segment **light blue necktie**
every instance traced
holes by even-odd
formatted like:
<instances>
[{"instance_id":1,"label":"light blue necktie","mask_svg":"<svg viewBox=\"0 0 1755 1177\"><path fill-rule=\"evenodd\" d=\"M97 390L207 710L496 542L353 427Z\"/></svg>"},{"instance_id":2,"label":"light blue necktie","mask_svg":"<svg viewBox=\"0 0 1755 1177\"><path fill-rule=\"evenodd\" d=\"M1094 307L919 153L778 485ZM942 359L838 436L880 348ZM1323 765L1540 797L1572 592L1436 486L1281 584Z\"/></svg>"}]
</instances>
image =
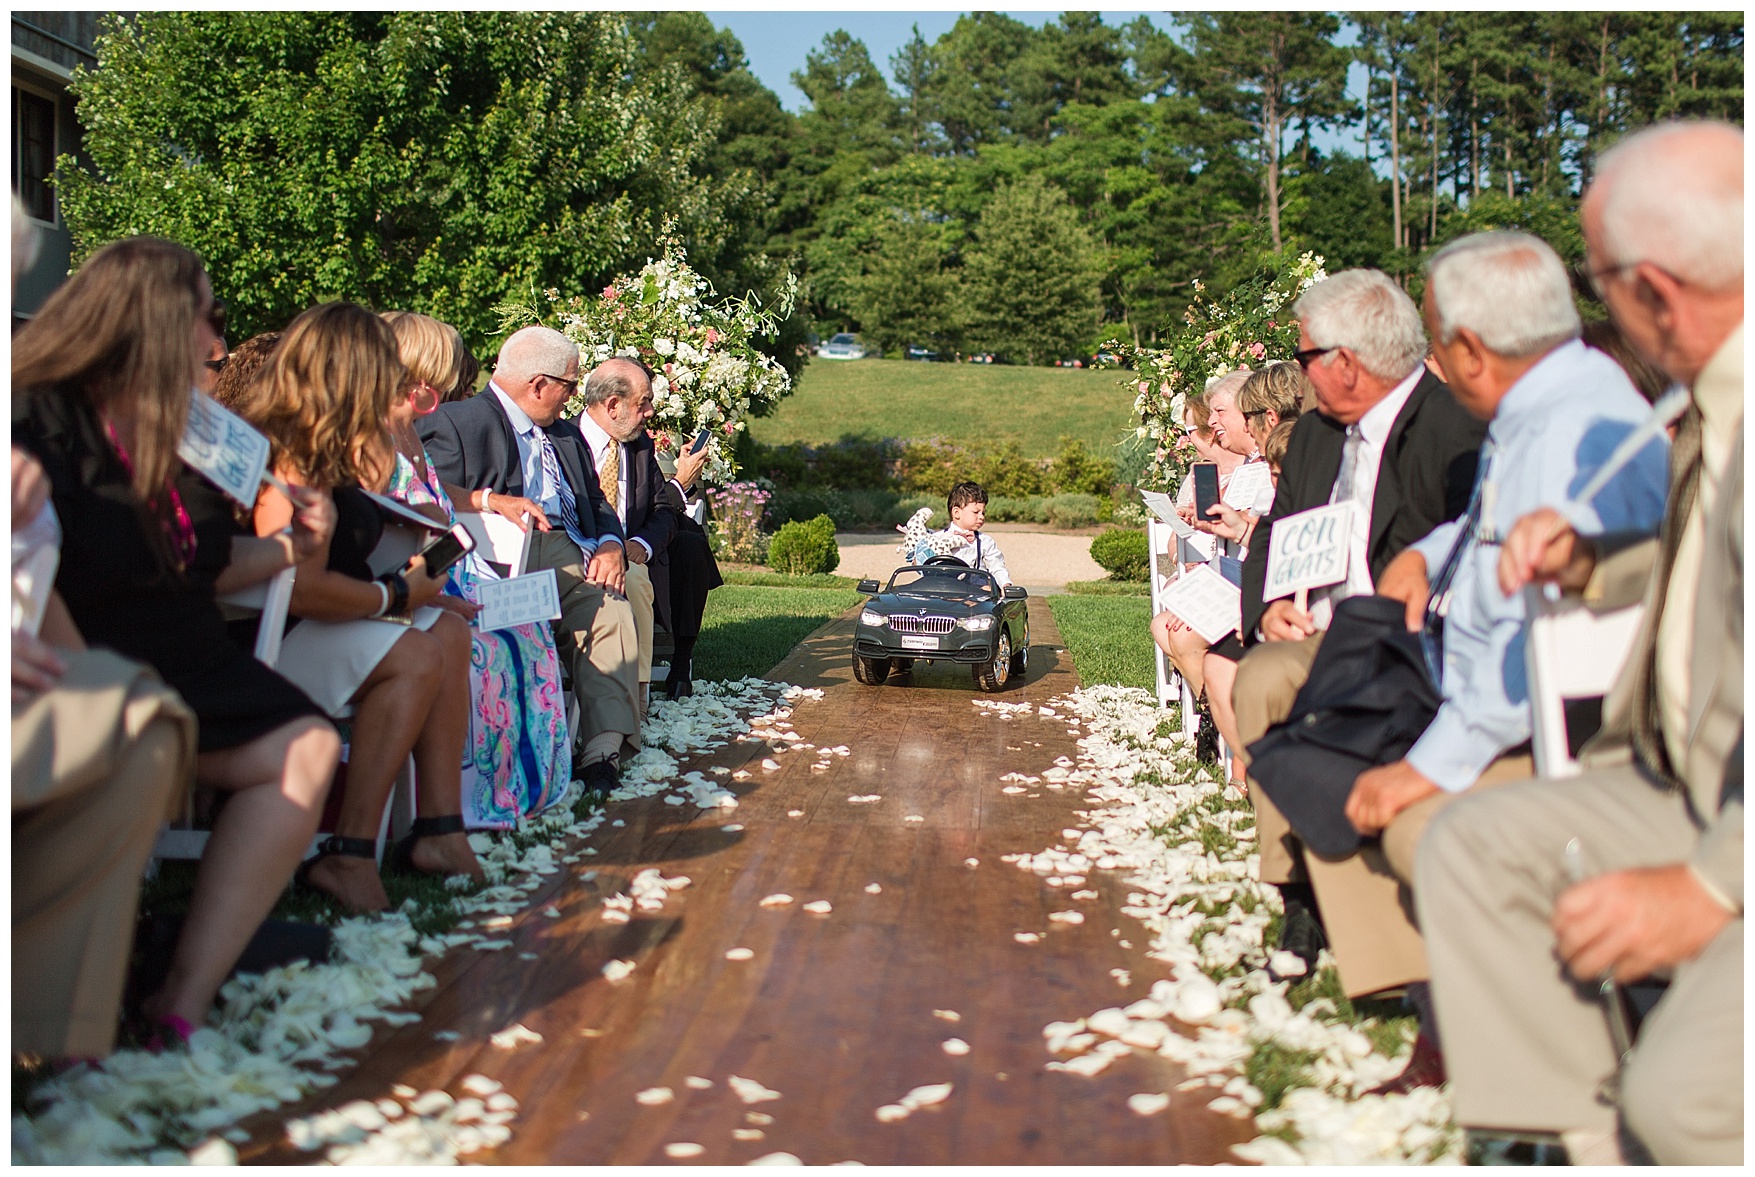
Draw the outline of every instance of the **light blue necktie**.
<instances>
[{"instance_id":1,"label":"light blue necktie","mask_svg":"<svg viewBox=\"0 0 1755 1177\"><path fill-rule=\"evenodd\" d=\"M583 535L578 518L574 491L560 470L557 455L548 434L539 427L535 430L539 446L544 476L555 489L559 501L561 521L566 534L579 546L582 553L589 558L594 552L597 544L595 539L588 539Z\"/></svg>"}]
</instances>

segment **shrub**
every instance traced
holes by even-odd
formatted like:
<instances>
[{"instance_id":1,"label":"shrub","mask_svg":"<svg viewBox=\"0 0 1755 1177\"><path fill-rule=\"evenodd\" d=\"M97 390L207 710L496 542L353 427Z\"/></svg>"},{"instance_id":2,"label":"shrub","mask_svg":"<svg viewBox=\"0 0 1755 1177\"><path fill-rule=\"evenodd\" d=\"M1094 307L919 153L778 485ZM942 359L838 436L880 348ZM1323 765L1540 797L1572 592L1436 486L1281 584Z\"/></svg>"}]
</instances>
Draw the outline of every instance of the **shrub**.
<instances>
[{"instance_id":1,"label":"shrub","mask_svg":"<svg viewBox=\"0 0 1755 1177\"><path fill-rule=\"evenodd\" d=\"M782 526L774 536L769 548L768 563L773 569L786 575L805 575L831 573L838 567L840 560L838 546L835 539L835 523L828 515L820 514L806 522L789 522Z\"/></svg>"},{"instance_id":2,"label":"shrub","mask_svg":"<svg viewBox=\"0 0 1755 1177\"><path fill-rule=\"evenodd\" d=\"M1114 529L1103 532L1093 539L1089 549L1092 559L1109 573L1109 578L1114 581L1142 581L1147 579L1149 564L1149 548L1145 531Z\"/></svg>"},{"instance_id":3,"label":"shrub","mask_svg":"<svg viewBox=\"0 0 1755 1177\"><path fill-rule=\"evenodd\" d=\"M1091 526L1099 522L1100 501L1095 495L1079 493L1058 494L1046 500L1047 521L1051 526L1059 528L1074 528Z\"/></svg>"},{"instance_id":4,"label":"shrub","mask_svg":"<svg viewBox=\"0 0 1755 1177\"><path fill-rule=\"evenodd\" d=\"M1090 454L1082 441L1064 435L1060 440L1060 451L1051 466L1049 476L1055 491L1061 494L1077 493L1091 495L1107 495L1115 479L1116 465L1113 461Z\"/></svg>"},{"instance_id":5,"label":"shrub","mask_svg":"<svg viewBox=\"0 0 1755 1177\"><path fill-rule=\"evenodd\" d=\"M845 493L851 518L847 520L836 519L843 530L849 527L876 528L888 525L888 517L901 496L894 491L877 489L853 489Z\"/></svg>"},{"instance_id":6,"label":"shrub","mask_svg":"<svg viewBox=\"0 0 1755 1177\"><path fill-rule=\"evenodd\" d=\"M952 486L968 477L973 464L969 454L963 447L937 439L907 442L898 461L898 480L902 493L935 497L942 503Z\"/></svg>"},{"instance_id":7,"label":"shrub","mask_svg":"<svg viewBox=\"0 0 1755 1177\"><path fill-rule=\"evenodd\" d=\"M852 523L853 510L847 496L838 490L822 487L794 487L776 490L772 500L768 505L768 517L772 525L779 527L789 522L809 520L819 515L828 515L839 528Z\"/></svg>"},{"instance_id":8,"label":"shrub","mask_svg":"<svg viewBox=\"0 0 1755 1177\"><path fill-rule=\"evenodd\" d=\"M847 434L833 444L811 446L798 442L769 446L740 435L736 454L741 467L754 476L768 479L781 488L889 489L893 483L889 465L900 455L900 444L891 439L873 440Z\"/></svg>"},{"instance_id":9,"label":"shrub","mask_svg":"<svg viewBox=\"0 0 1755 1177\"><path fill-rule=\"evenodd\" d=\"M991 496L1019 498L1047 493L1050 488L1040 462L1026 457L1015 442L1007 442L997 450L987 452L974 461L966 476L981 484Z\"/></svg>"},{"instance_id":10,"label":"shrub","mask_svg":"<svg viewBox=\"0 0 1755 1177\"><path fill-rule=\"evenodd\" d=\"M985 518L993 522L1047 523L1046 497L1037 495L1017 498L1005 497L990 497Z\"/></svg>"}]
</instances>

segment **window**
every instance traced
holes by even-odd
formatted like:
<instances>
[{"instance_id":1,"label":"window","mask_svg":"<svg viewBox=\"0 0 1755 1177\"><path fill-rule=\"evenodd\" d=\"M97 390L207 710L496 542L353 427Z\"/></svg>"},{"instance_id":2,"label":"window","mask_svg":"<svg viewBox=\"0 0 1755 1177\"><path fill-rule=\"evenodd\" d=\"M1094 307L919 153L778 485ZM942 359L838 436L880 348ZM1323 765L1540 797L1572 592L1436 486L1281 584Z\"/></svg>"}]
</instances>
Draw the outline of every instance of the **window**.
<instances>
[{"instance_id":1,"label":"window","mask_svg":"<svg viewBox=\"0 0 1755 1177\"><path fill-rule=\"evenodd\" d=\"M14 117L14 152L12 172L13 184L27 213L36 220L55 223L55 194L47 182L54 170L56 139L55 133L56 103L36 93L14 86L12 90Z\"/></svg>"}]
</instances>

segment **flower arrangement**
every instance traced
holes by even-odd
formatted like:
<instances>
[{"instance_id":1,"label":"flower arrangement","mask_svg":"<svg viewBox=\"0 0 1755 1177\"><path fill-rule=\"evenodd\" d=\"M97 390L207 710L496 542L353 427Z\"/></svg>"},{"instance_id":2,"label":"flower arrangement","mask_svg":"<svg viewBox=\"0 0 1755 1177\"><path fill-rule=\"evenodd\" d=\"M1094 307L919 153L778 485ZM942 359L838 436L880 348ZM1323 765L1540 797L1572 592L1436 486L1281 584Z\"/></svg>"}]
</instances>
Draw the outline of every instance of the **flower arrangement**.
<instances>
[{"instance_id":1,"label":"flower arrangement","mask_svg":"<svg viewBox=\"0 0 1755 1177\"><path fill-rule=\"evenodd\" d=\"M790 377L780 365L756 347L758 338L775 339L781 324L791 313L799 287L795 275L787 273L778 301L765 308L753 293L741 299L716 299L708 281L691 268L671 225L666 226L660 258L650 259L638 273L619 277L594 298L545 290L550 312L545 318L536 307L511 302L498 307L506 331L528 323L549 322L580 346L582 368L588 370L615 356L639 359L654 371L655 414L648 426L659 450L674 452L704 429L711 431L703 477L707 483L725 483L737 474L731 446L753 412L776 403L790 391ZM583 387L566 404L563 415L576 417L584 408Z\"/></svg>"},{"instance_id":2,"label":"flower arrangement","mask_svg":"<svg viewBox=\"0 0 1755 1177\"><path fill-rule=\"evenodd\" d=\"M1241 367L1256 368L1272 362L1290 359L1297 346L1299 327L1291 315L1291 305L1304 290L1327 276L1323 257L1307 252L1297 257L1279 259L1220 298L1209 300L1202 282L1194 281L1195 296L1167 348L1144 348L1111 339L1104 349L1121 355L1131 369L1128 382L1136 394L1134 408L1140 419L1135 436L1154 441L1154 452L1141 478L1143 486L1174 491L1195 456L1192 447L1183 438L1183 414L1190 398L1202 394L1213 381Z\"/></svg>"},{"instance_id":3,"label":"flower arrangement","mask_svg":"<svg viewBox=\"0 0 1755 1177\"><path fill-rule=\"evenodd\" d=\"M770 537L761 527L766 504L772 499L772 492L755 482L743 481L707 493L713 514L715 548L721 556L747 563L761 563L767 560Z\"/></svg>"}]
</instances>

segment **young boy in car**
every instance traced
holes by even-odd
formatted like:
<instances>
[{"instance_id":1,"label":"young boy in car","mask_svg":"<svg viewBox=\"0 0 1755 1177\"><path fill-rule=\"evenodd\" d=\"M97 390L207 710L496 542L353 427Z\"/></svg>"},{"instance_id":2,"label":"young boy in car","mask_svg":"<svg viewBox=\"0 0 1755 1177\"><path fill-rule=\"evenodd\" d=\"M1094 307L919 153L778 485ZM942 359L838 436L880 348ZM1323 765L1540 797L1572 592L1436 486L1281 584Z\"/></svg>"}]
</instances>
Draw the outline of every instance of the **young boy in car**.
<instances>
[{"instance_id":1,"label":"young boy in car","mask_svg":"<svg viewBox=\"0 0 1755 1177\"><path fill-rule=\"evenodd\" d=\"M996 544L982 533L988 494L978 483L966 481L957 484L950 491L947 502L950 524L943 531L925 532L922 508L910 522L911 558L917 565L936 555L952 555L973 567L987 571L1002 589L1012 583L1002 554Z\"/></svg>"}]
</instances>

